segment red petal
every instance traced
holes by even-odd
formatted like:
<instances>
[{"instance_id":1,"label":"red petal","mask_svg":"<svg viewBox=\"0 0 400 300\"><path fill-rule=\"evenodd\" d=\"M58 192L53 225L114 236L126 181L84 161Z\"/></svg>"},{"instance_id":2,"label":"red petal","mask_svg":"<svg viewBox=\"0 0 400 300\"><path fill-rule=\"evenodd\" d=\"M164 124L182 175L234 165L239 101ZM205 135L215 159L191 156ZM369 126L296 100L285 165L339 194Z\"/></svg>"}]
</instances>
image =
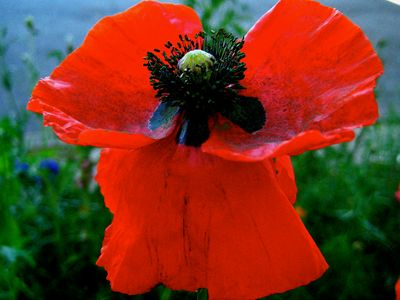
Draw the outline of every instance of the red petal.
<instances>
[{"instance_id":1,"label":"red petal","mask_svg":"<svg viewBox=\"0 0 400 300\"><path fill-rule=\"evenodd\" d=\"M396 296L396 300L400 300L400 277L396 283L395 288Z\"/></svg>"},{"instance_id":2,"label":"red petal","mask_svg":"<svg viewBox=\"0 0 400 300\"><path fill-rule=\"evenodd\" d=\"M148 121L158 103L154 96L155 92L150 85L148 69L143 66L145 54L155 48L162 48L167 41L176 42L179 38L179 34L193 35L202 30L200 20L193 10L182 5L164 4L154 1L144 1L120 14L102 19L89 33L82 46L70 55L66 59L49 77L41 80L34 89L32 97L28 105L28 109L43 114L45 124L53 127L58 136L66 142L87 145L129 148L148 143L154 138L161 138L169 134L169 129L151 133L147 126Z\"/></svg>"},{"instance_id":3,"label":"red petal","mask_svg":"<svg viewBox=\"0 0 400 300\"><path fill-rule=\"evenodd\" d=\"M290 156L285 155L273 159L265 160L265 165L271 164L276 175L277 182L281 187L282 191L287 197L290 202L294 204L296 200L297 190L297 186L296 184L294 170L292 165Z\"/></svg>"},{"instance_id":4,"label":"red petal","mask_svg":"<svg viewBox=\"0 0 400 300\"><path fill-rule=\"evenodd\" d=\"M267 122L265 128L252 135L247 134L235 126L228 130L222 130L228 126L218 126L214 131L211 138L203 147L204 151L231 159L244 160L257 160L281 154L298 154L311 149L315 149L350 140L354 137L352 129L374 123L378 116L377 106L373 93L376 81L383 71L382 65L371 44L359 28L337 10L323 6L317 2L304 0L281 0L274 8L260 19L246 36L244 48L248 70L243 85L247 87L246 94L257 97L263 104L267 112Z\"/></svg>"},{"instance_id":5,"label":"red petal","mask_svg":"<svg viewBox=\"0 0 400 300\"><path fill-rule=\"evenodd\" d=\"M107 232L98 264L105 267L113 290L131 294L143 293L159 283L163 283L172 289L193 291L202 287L208 288L211 299L252 299L288 290L307 283L321 276L328 266L282 190L283 182L278 182L271 162L245 163L229 161L202 153L199 149L176 145L171 138L159 142L133 151L121 150L109 150L102 154L97 177L108 206L114 214L113 222Z\"/></svg>"}]
</instances>

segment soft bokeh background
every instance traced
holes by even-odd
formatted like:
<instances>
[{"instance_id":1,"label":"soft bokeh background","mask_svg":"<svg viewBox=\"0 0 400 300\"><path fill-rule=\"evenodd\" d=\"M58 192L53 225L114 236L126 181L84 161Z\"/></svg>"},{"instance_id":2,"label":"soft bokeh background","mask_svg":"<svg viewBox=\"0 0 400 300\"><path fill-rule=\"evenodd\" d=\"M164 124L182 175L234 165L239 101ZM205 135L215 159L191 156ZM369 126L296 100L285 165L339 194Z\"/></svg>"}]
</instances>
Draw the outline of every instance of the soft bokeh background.
<instances>
[{"instance_id":1,"label":"soft bokeh background","mask_svg":"<svg viewBox=\"0 0 400 300\"><path fill-rule=\"evenodd\" d=\"M161 286L146 295L131 297L111 292L104 271L94 265L100 250L104 229L111 219L93 178L99 153L96 149L63 145L56 140L51 130L42 128L40 118L23 110L32 88L39 78L47 75L64 57L81 43L86 32L100 17L118 12L137 2L128 0L0 0L0 273L0 299L196 299L196 294L171 291ZM299 194L296 208L331 266L325 276L310 285L267 299L394 299L394 284L400 274L400 195L396 196L400 181L400 39L400 6L381 0L324 0L323 3L338 8L364 29L384 61L386 72L379 82L377 94L383 117L375 126L361 130L355 142L301 155L294 158ZM240 35L244 34L258 18L271 7L275 1L263 0L242 1L238 0L181 0L186 4L193 6L201 15L207 27L225 27Z\"/></svg>"}]
</instances>

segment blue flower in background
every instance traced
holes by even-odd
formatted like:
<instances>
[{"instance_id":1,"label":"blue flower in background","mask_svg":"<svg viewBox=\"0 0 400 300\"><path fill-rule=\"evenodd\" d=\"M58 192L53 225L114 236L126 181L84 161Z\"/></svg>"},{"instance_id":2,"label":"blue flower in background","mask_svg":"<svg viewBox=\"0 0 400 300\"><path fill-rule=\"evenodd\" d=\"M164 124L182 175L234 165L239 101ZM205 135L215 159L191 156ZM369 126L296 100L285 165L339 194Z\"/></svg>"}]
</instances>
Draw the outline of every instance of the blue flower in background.
<instances>
[{"instance_id":1,"label":"blue flower in background","mask_svg":"<svg viewBox=\"0 0 400 300\"><path fill-rule=\"evenodd\" d=\"M30 167L28 163L17 160L14 163L14 168L15 172L19 174L21 173L25 173L29 171L29 167Z\"/></svg>"},{"instance_id":2,"label":"blue flower in background","mask_svg":"<svg viewBox=\"0 0 400 300\"><path fill-rule=\"evenodd\" d=\"M58 162L52 159L45 159L41 161L39 167L40 169L47 170L53 174L56 175L59 173L59 166Z\"/></svg>"}]
</instances>

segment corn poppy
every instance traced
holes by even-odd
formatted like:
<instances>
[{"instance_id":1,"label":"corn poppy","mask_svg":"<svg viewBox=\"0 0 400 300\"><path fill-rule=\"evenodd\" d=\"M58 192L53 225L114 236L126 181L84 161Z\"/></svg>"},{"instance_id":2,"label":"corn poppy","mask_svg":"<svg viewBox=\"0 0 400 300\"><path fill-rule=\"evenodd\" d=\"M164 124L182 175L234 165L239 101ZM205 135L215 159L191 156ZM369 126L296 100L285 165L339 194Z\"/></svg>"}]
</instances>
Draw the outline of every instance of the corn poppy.
<instances>
[{"instance_id":1,"label":"corn poppy","mask_svg":"<svg viewBox=\"0 0 400 300\"><path fill-rule=\"evenodd\" d=\"M396 283L395 286L396 300L400 300L400 278L399 278Z\"/></svg>"},{"instance_id":2,"label":"corn poppy","mask_svg":"<svg viewBox=\"0 0 400 300\"><path fill-rule=\"evenodd\" d=\"M400 183L397 190L395 193L395 198L399 203L400 201Z\"/></svg>"},{"instance_id":3,"label":"corn poppy","mask_svg":"<svg viewBox=\"0 0 400 300\"><path fill-rule=\"evenodd\" d=\"M113 290L129 294L144 293L160 282L175 290L194 291L199 288L208 288L210 299L252 299L298 287L320 277L328 267L322 255L302 223L293 206L297 193L290 156L354 139L354 128L373 124L379 115L373 92L377 79L384 69L370 43L360 29L338 11L310 0L281 0L254 25L243 39L237 39L223 30L204 34L199 18L193 10L183 5L144 1L122 13L102 19L89 33L81 47L68 56L50 76L39 81L28 105L29 110L43 114L44 124L52 127L60 139L71 144L90 145L104 148L99 162L97 178L107 206L113 214L113 222L107 229L98 264L106 269Z\"/></svg>"}]
</instances>

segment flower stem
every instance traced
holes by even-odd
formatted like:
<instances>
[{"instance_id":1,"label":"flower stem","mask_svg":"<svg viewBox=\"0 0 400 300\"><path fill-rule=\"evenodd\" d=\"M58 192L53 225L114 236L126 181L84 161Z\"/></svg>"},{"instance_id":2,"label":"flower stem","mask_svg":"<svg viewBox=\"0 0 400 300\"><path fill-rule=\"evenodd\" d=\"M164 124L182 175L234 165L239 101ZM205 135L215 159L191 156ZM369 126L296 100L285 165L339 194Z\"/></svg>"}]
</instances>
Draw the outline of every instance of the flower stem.
<instances>
[{"instance_id":1,"label":"flower stem","mask_svg":"<svg viewBox=\"0 0 400 300\"><path fill-rule=\"evenodd\" d=\"M203 288L197 290L197 300L207 300L208 298L208 293L207 289Z\"/></svg>"}]
</instances>

